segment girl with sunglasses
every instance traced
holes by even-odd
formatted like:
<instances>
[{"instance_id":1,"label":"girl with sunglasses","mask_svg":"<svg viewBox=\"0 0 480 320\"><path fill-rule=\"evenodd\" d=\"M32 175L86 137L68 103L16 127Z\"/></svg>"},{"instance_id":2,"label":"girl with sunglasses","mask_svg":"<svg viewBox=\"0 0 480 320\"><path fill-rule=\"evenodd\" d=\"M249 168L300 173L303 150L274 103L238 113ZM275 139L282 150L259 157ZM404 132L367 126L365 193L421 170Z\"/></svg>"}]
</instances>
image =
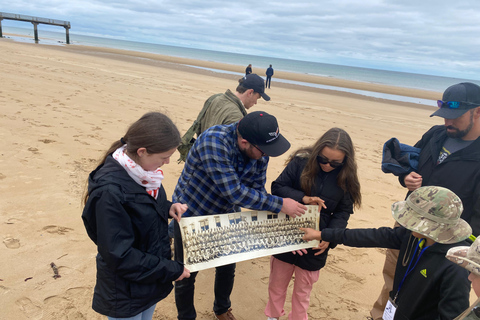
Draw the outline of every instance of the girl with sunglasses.
<instances>
[{"instance_id":1,"label":"girl with sunglasses","mask_svg":"<svg viewBox=\"0 0 480 320\"><path fill-rule=\"evenodd\" d=\"M297 150L287 160L285 169L273 183L271 188L272 194L282 197L288 197L307 205L319 205L320 217L320 230L327 228L345 228L354 207L361 207L361 196L353 143L347 132L339 128L332 128L325 133L320 138L313 146ZM309 306L310 295L313 285L318 279L320 270L325 264L329 248L334 248L337 244L325 242L320 243L319 250L310 249L296 252L275 255L271 257L270 266L269 297L265 312L269 320L277 319L285 314L284 307L288 286L293 274L295 276L292 300L292 309L288 316L288 320L303 320L308 319L307 311Z\"/></svg>"}]
</instances>

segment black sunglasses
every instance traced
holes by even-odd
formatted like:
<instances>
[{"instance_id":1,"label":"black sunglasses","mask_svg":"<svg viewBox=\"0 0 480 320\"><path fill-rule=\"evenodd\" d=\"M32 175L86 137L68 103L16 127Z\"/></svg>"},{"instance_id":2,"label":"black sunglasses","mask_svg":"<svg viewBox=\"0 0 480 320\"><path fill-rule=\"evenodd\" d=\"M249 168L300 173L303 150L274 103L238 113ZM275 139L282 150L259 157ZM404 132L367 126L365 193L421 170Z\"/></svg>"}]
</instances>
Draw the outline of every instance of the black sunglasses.
<instances>
[{"instance_id":1,"label":"black sunglasses","mask_svg":"<svg viewBox=\"0 0 480 320\"><path fill-rule=\"evenodd\" d=\"M262 156L266 156L266 155L261 149L256 146L257 145L252 144L252 146L253 146L259 151L262 153Z\"/></svg>"},{"instance_id":2,"label":"black sunglasses","mask_svg":"<svg viewBox=\"0 0 480 320\"><path fill-rule=\"evenodd\" d=\"M328 164L333 168L337 168L342 166L343 164L343 162L334 161L330 161L330 160L320 155L317 155L317 161L321 164Z\"/></svg>"},{"instance_id":3,"label":"black sunglasses","mask_svg":"<svg viewBox=\"0 0 480 320\"><path fill-rule=\"evenodd\" d=\"M459 109L461 105L470 106L478 106L477 104L468 102L451 101L447 101L437 100L437 106L440 108Z\"/></svg>"}]
</instances>

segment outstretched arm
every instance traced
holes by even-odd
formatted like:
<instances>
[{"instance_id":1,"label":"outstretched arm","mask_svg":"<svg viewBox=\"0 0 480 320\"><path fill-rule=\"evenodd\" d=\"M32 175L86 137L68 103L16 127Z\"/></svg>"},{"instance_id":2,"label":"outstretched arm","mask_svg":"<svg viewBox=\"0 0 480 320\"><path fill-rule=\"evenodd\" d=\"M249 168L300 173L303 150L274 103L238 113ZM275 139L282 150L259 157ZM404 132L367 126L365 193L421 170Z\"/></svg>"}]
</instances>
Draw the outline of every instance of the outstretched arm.
<instances>
[{"instance_id":1,"label":"outstretched arm","mask_svg":"<svg viewBox=\"0 0 480 320\"><path fill-rule=\"evenodd\" d=\"M321 231L317 231L313 229L307 228L301 230L305 232L303 239L308 241L313 240L318 240L332 242L339 244L342 244L353 247L376 247L383 248L400 249L400 247L404 238L409 231L403 227L391 228L383 227L376 229L334 229L326 228Z\"/></svg>"},{"instance_id":2,"label":"outstretched arm","mask_svg":"<svg viewBox=\"0 0 480 320\"><path fill-rule=\"evenodd\" d=\"M308 241L316 240L320 241L322 240L321 235L321 231L316 230L311 228L301 228L299 229L305 233L303 237L302 238L303 240Z\"/></svg>"}]
</instances>

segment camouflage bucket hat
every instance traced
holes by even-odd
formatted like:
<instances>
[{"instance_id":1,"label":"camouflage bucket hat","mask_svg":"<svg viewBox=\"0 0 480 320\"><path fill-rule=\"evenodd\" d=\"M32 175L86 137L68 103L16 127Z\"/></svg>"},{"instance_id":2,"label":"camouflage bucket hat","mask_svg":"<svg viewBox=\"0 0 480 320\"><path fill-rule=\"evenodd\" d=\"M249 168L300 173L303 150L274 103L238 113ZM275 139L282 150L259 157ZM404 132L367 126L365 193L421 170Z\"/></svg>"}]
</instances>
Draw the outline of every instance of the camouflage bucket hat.
<instances>
[{"instance_id":1,"label":"camouflage bucket hat","mask_svg":"<svg viewBox=\"0 0 480 320\"><path fill-rule=\"evenodd\" d=\"M447 253L446 258L455 263L459 265L478 276L480 276L480 240L478 237L470 247L466 246L462 246L450 248Z\"/></svg>"},{"instance_id":2,"label":"camouflage bucket hat","mask_svg":"<svg viewBox=\"0 0 480 320\"><path fill-rule=\"evenodd\" d=\"M392 214L396 221L409 230L413 231L428 237L439 243L447 244L459 242L469 237L472 231L468 223L459 217L464 209L460 198L454 193L448 189L442 187L432 186L427 186L419 188L410 194L406 200L397 202L392 205Z\"/></svg>"}]
</instances>

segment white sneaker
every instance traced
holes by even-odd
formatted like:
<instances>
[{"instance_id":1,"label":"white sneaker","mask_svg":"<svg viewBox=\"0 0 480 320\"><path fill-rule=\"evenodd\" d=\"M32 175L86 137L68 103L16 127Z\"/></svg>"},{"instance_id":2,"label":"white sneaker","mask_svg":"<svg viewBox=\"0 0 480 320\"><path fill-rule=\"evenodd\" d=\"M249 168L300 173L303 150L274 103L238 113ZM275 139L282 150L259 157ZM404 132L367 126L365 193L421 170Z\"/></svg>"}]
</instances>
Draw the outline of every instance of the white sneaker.
<instances>
[{"instance_id":1,"label":"white sneaker","mask_svg":"<svg viewBox=\"0 0 480 320\"><path fill-rule=\"evenodd\" d=\"M278 318L268 317L268 319L266 320L278 320Z\"/></svg>"}]
</instances>

